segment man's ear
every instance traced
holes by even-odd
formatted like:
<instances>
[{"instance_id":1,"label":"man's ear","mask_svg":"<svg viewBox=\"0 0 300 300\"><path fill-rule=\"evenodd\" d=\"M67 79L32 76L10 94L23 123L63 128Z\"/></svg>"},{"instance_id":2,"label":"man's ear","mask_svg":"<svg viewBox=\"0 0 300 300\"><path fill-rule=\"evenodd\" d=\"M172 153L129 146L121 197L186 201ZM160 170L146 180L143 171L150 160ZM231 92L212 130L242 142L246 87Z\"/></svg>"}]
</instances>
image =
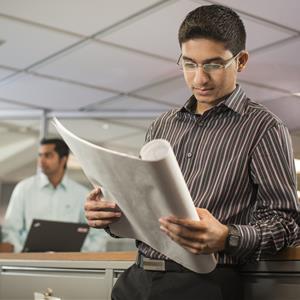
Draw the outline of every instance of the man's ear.
<instances>
[{"instance_id":1,"label":"man's ear","mask_svg":"<svg viewBox=\"0 0 300 300\"><path fill-rule=\"evenodd\" d=\"M68 158L67 156L64 156L60 159L62 164L65 165L67 164Z\"/></svg>"},{"instance_id":2,"label":"man's ear","mask_svg":"<svg viewBox=\"0 0 300 300\"><path fill-rule=\"evenodd\" d=\"M244 50L245 51L241 51L241 52L238 59L237 71L240 72L246 67L248 61L249 55L249 53L248 52Z\"/></svg>"}]
</instances>

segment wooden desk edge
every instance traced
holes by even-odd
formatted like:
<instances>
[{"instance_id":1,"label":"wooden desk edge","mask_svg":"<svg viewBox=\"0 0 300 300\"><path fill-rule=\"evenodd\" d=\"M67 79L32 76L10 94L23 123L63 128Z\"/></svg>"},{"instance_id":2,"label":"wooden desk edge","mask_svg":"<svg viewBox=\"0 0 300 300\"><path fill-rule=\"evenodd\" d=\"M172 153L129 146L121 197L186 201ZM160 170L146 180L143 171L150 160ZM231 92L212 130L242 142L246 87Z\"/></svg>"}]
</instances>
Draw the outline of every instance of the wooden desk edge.
<instances>
[{"instance_id":1,"label":"wooden desk edge","mask_svg":"<svg viewBox=\"0 0 300 300\"><path fill-rule=\"evenodd\" d=\"M291 261L299 261L300 259L300 248L299 246L297 247L289 247L279 252L275 255L271 256L267 256L263 258L263 260L272 261L279 261L277 260L286 261L284 260Z\"/></svg>"},{"instance_id":2,"label":"wooden desk edge","mask_svg":"<svg viewBox=\"0 0 300 300\"><path fill-rule=\"evenodd\" d=\"M87 253L76 252L52 253L0 253L0 260L53 260L76 261L134 261L138 252L133 251L131 252L100 252L95 253L91 252Z\"/></svg>"},{"instance_id":3,"label":"wooden desk edge","mask_svg":"<svg viewBox=\"0 0 300 300\"><path fill-rule=\"evenodd\" d=\"M86 253L79 252L55 253L0 253L0 260L54 260L77 261L134 261L136 257L137 253L136 251L131 251L129 252L102 252L92 253L94 252ZM267 256L261 260L274 261L300 261L300 247L291 248L291 247L281 251L277 254L273 256Z\"/></svg>"}]
</instances>

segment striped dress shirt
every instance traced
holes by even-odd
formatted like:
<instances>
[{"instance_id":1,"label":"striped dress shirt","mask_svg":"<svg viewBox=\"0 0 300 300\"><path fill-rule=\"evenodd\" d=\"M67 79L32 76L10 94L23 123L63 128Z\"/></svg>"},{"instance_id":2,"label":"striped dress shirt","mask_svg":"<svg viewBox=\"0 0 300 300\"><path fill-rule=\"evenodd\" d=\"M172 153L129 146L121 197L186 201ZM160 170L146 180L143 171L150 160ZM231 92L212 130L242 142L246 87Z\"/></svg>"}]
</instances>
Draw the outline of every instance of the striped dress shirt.
<instances>
[{"instance_id":1,"label":"striped dress shirt","mask_svg":"<svg viewBox=\"0 0 300 300\"><path fill-rule=\"evenodd\" d=\"M284 247L293 243L297 236L299 221L299 206L296 189L296 175L291 142L287 127L274 115L263 106L250 100L238 84L236 89L218 105L200 115L195 113L196 101L193 95L181 109L174 109L165 113L153 122L146 135L146 142L155 139L164 139L170 142L193 200L196 207L205 208L223 224L232 224L239 230L241 237L240 245L233 254L229 255L222 252L216 254L219 264L235 264L253 260L259 260L262 255L276 252ZM144 243L137 241L138 250L148 257L159 259L168 259Z\"/></svg>"}]
</instances>

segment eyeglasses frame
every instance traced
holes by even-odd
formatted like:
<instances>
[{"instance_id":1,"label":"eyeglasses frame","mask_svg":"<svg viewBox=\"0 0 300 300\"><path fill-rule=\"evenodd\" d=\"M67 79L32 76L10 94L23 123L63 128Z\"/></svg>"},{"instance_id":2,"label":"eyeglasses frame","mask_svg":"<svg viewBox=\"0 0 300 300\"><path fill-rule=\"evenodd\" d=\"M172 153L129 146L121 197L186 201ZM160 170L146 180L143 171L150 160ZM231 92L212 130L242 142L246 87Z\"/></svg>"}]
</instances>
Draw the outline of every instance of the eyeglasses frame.
<instances>
[{"instance_id":1,"label":"eyeglasses frame","mask_svg":"<svg viewBox=\"0 0 300 300\"><path fill-rule=\"evenodd\" d=\"M180 63L181 57L182 59L182 55L181 53L178 59L176 64L179 66L182 71L187 72L194 72L200 67L202 68L205 73L209 73L214 71L206 71L205 68L203 68L204 65L208 65L211 63L201 64L193 62L190 63L193 63L196 67L192 70L188 70L190 71L185 70L181 64ZM241 51L235 55L228 59L223 61L223 64L218 64L214 63L212 64L216 65L223 66L218 69L214 70L215 71L222 69L224 69L228 68L239 55L240 55Z\"/></svg>"}]
</instances>

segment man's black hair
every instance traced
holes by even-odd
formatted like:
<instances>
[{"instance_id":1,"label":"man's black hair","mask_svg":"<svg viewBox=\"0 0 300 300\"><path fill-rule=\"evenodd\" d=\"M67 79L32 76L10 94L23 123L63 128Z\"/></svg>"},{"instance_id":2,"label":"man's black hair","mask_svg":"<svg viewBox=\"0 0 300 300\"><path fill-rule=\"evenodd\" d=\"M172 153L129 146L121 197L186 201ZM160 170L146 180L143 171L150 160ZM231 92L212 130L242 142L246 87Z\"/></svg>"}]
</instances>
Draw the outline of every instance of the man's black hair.
<instances>
[{"instance_id":1,"label":"man's black hair","mask_svg":"<svg viewBox=\"0 0 300 300\"><path fill-rule=\"evenodd\" d=\"M54 144L55 146L54 150L58 153L59 157L61 158L65 156L68 157L70 152L69 148L65 142L61 139L57 138L52 138L46 139L48 138L43 138L40 143L40 145L43 145Z\"/></svg>"},{"instance_id":2,"label":"man's black hair","mask_svg":"<svg viewBox=\"0 0 300 300\"><path fill-rule=\"evenodd\" d=\"M203 38L215 40L215 41L224 43L225 48L231 51L234 56L246 48L246 33L244 25L238 14L231 9L227 7L219 5L210 5L208 6L201 6L190 12L183 21L179 29L178 36L180 48L184 42L192 39Z\"/></svg>"}]
</instances>

